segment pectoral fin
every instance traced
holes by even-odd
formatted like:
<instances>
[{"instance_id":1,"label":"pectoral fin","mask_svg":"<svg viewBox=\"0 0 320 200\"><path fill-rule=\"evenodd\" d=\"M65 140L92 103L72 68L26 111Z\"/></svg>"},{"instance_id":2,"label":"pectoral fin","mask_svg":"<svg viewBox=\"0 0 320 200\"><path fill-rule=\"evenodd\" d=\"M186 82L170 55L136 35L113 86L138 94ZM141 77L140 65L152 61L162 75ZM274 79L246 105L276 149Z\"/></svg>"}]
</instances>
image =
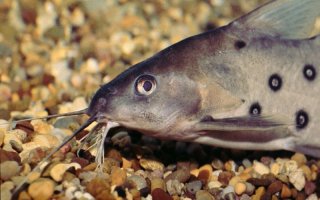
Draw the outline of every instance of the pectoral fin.
<instances>
[{"instance_id":1,"label":"pectoral fin","mask_svg":"<svg viewBox=\"0 0 320 200\"><path fill-rule=\"evenodd\" d=\"M242 117L225 118L221 119L203 120L195 125L195 131L200 132L209 137L225 141L240 142L252 142L254 143L267 142L278 139L288 137L292 135L288 128L288 124L278 119L270 117L240 116Z\"/></svg>"}]
</instances>

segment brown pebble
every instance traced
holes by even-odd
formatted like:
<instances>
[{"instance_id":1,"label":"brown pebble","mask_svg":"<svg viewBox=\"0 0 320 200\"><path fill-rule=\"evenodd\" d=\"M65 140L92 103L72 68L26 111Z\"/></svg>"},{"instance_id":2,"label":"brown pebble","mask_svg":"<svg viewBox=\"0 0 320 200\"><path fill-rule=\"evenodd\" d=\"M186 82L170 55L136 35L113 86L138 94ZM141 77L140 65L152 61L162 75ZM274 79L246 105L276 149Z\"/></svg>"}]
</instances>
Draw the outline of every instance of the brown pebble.
<instances>
[{"instance_id":1,"label":"brown pebble","mask_svg":"<svg viewBox=\"0 0 320 200\"><path fill-rule=\"evenodd\" d=\"M152 190L151 195L153 200L173 200L173 198L163 190L159 188L155 188L157 189Z\"/></svg>"},{"instance_id":2,"label":"brown pebble","mask_svg":"<svg viewBox=\"0 0 320 200\"><path fill-rule=\"evenodd\" d=\"M281 191L282 187L282 182L280 181L274 181L276 182L272 182L268 187L267 192L271 194L274 194Z\"/></svg>"},{"instance_id":3,"label":"brown pebble","mask_svg":"<svg viewBox=\"0 0 320 200\"><path fill-rule=\"evenodd\" d=\"M218 177L218 181L224 185L225 186L227 186L228 185L230 180L233 176L233 173L228 171L224 171L220 173Z\"/></svg>"},{"instance_id":4,"label":"brown pebble","mask_svg":"<svg viewBox=\"0 0 320 200\"><path fill-rule=\"evenodd\" d=\"M28 188L28 192L31 197L35 200L42 200L51 199L49 198L53 195L55 184L52 180L44 178L41 178L34 182L30 184L30 185Z\"/></svg>"},{"instance_id":5,"label":"brown pebble","mask_svg":"<svg viewBox=\"0 0 320 200\"><path fill-rule=\"evenodd\" d=\"M21 159L18 153L16 152L7 151L0 148L0 162L9 161L15 161L20 164L21 164Z\"/></svg>"},{"instance_id":6,"label":"brown pebble","mask_svg":"<svg viewBox=\"0 0 320 200\"><path fill-rule=\"evenodd\" d=\"M118 150L114 149L109 149L108 151L107 149L106 156L104 157L111 158L117 161L121 164L122 162L122 158L121 154Z\"/></svg>"},{"instance_id":7,"label":"brown pebble","mask_svg":"<svg viewBox=\"0 0 320 200\"><path fill-rule=\"evenodd\" d=\"M81 168L82 168L86 167L89 163L89 161L83 158L79 157L73 157L71 161L72 162L74 162L80 164Z\"/></svg>"},{"instance_id":8,"label":"brown pebble","mask_svg":"<svg viewBox=\"0 0 320 200\"><path fill-rule=\"evenodd\" d=\"M147 159L142 158L139 162L142 167L147 170L153 171L157 170L162 171L164 171L164 165L160 162L156 160L151 159Z\"/></svg>"},{"instance_id":9,"label":"brown pebble","mask_svg":"<svg viewBox=\"0 0 320 200\"><path fill-rule=\"evenodd\" d=\"M32 124L31 125L30 121L21 121L23 122L18 122L15 127L17 129L19 129L25 131L29 137L30 136L34 133L34 128Z\"/></svg>"},{"instance_id":10,"label":"brown pebble","mask_svg":"<svg viewBox=\"0 0 320 200\"><path fill-rule=\"evenodd\" d=\"M166 182L169 180L177 180L181 183L183 183L187 182L191 175L190 174L189 170L184 169L180 169L176 171L175 171L167 176L165 179L165 183Z\"/></svg>"},{"instance_id":11,"label":"brown pebble","mask_svg":"<svg viewBox=\"0 0 320 200\"><path fill-rule=\"evenodd\" d=\"M298 193L295 199L298 200L305 200L306 198L306 194L303 192L298 192Z\"/></svg>"},{"instance_id":12,"label":"brown pebble","mask_svg":"<svg viewBox=\"0 0 320 200\"><path fill-rule=\"evenodd\" d=\"M267 186L271 184L271 181L269 179L257 178L251 178L246 181L254 185L255 186L259 187L262 186Z\"/></svg>"},{"instance_id":13,"label":"brown pebble","mask_svg":"<svg viewBox=\"0 0 320 200\"><path fill-rule=\"evenodd\" d=\"M108 181L101 178L93 178L86 186L86 191L90 193L90 194L96 198L102 194L102 192L105 196L105 198L109 197L110 195L113 199L113 197L110 193L110 183Z\"/></svg>"},{"instance_id":14,"label":"brown pebble","mask_svg":"<svg viewBox=\"0 0 320 200\"><path fill-rule=\"evenodd\" d=\"M212 175L212 169L211 165L207 164L199 168L199 170L198 179L200 179L204 184L208 184L207 183L210 179Z\"/></svg>"},{"instance_id":15,"label":"brown pebble","mask_svg":"<svg viewBox=\"0 0 320 200\"><path fill-rule=\"evenodd\" d=\"M110 177L112 186L113 185L114 185L118 186L123 184L126 180L127 176L125 171L120 168L116 167L112 170Z\"/></svg>"},{"instance_id":16,"label":"brown pebble","mask_svg":"<svg viewBox=\"0 0 320 200\"><path fill-rule=\"evenodd\" d=\"M314 182L308 181L307 181L304 188L306 195L310 195L315 192L316 188L316 184Z\"/></svg>"},{"instance_id":17,"label":"brown pebble","mask_svg":"<svg viewBox=\"0 0 320 200\"><path fill-rule=\"evenodd\" d=\"M290 198L292 194L290 188L285 184L283 184L282 187L281 192L281 196L280 194L281 198Z\"/></svg>"}]
</instances>

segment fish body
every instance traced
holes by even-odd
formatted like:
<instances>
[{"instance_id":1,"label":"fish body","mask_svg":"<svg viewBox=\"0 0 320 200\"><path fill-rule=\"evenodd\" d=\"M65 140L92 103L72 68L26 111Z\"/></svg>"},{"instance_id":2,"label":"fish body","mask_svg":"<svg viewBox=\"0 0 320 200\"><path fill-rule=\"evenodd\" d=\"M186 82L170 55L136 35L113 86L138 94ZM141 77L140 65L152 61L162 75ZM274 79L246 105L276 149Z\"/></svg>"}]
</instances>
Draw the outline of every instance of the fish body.
<instances>
[{"instance_id":1,"label":"fish body","mask_svg":"<svg viewBox=\"0 0 320 200\"><path fill-rule=\"evenodd\" d=\"M316 18L320 13L320 0L275 0L232 22L226 26L185 39L165 49L146 60L131 67L109 83L101 87L94 96L88 109L88 114L96 117L101 121L107 120L158 138L197 142L222 147L242 149L271 150L283 149L302 152L313 156L320 157L320 61L320 36L308 38Z\"/></svg>"}]
</instances>

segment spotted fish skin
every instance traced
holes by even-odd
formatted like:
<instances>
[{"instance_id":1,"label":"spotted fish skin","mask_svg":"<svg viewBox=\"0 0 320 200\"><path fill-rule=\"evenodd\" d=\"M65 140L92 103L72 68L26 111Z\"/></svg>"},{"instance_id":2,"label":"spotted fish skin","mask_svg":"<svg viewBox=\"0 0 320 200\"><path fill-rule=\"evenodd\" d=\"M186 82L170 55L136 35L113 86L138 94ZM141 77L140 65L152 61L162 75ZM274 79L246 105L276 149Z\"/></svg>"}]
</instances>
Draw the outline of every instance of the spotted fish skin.
<instances>
[{"instance_id":1,"label":"spotted fish skin","mask_svg":"<svg viewBox=\"0 0 320 200\"><path fill-rule=\"evenodd\" d=\"M309 34L320 11L320 0L275 0L232 22L226 26L188 38L167 48L148 59L135 65L98 90L92 100L88 110L89 115L102 116L123 126L160 138L197 142L217 146L242 149L270 150L283 149L302 152L320 158L320 78L318 74L320 70L320 36L309 38Z\"/></svg>"}]
</instances>

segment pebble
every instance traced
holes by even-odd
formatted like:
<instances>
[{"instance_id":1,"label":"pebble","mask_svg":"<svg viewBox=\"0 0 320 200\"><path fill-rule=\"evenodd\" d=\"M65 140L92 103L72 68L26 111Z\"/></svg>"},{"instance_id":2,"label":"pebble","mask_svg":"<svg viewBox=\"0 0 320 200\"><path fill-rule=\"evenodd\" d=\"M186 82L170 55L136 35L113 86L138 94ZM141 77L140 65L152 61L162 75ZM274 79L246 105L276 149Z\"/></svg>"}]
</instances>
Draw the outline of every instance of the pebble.
<instances>
[{"instance_id":1,"label":"pebble","mask_svg":"<svg viewBox=\"0 0 320 200\"><path fill-rule=\"evenodd\" d=\"M298 169L294 171L289 174L289 182L293 184L295 188L299 191L301 191L304 187L306 183L306 181L302 170L300 169Z\"/></svg>"},{"instance_id":2,"label":"pebble","mask_svg":"<svg viewBox=\"0 0 320 200\"><path fill-rule=\"evenodd\" d=\"M292 194L290 188L285 184L282 185L281 193L280 194L281 198L285 198L283 199L287 198L290 198Z\"/></svg>"},{"instance_id":3,"label":"pebble","mask_svg":"<svg viewBox=\"0 0 320 200\"><path fill-rule=\"evenodd\" d=\"M21 143L20 143L15 140L10 140L10 144L15 151L19 153L23 151L23 147L22 147Z\"/></svg>"},{"instance_id":4,"label":"pebble","mask_svg":"<svg viewBox=\"0 0 320 200\"><path fill-rule=\"evenodd\" d=\"M1 162L8 161L16 161L17 163L21 163L21 158L20 158L18 153L17 152L7 151L1 148L0 149L0 160Z\"/></svg>"},{"instance_id":5,"label":"pebble","mask_svg":"<svg viewBox=\"0 0 320 200\"><path fill-rule=\"evenodd\" d=\"M280 165L277 163L273 163L271 166L270 171L272 174L277 175L279 174L280 170Z\"/></svg>"},{"instance_id":6,"label":"pebble","mask_svg":"<svg viewBox=\"0 0 320 200\"><path fill-rule=\"evenodd\" d=\"M304 187L304 192L305 190L306 195L310 195L315 192L315 191L317 187L314 182L308 181L307 181Z\"/></svg>"},{"instance_id":7,"label":"pebble","mask_svg":"<svg viewBox=\"0 0 320 200\"><path fill-rule=\"evenodd\" d=\"M223 184L218 181L210 181L207 185L209 189L216 188L221 188L222 185Z\"/></svg>"},{"instance_id":8,"label":"pebble","mask_svg":"<svg viewBox=\"0 0 320 200\"><path fill-rule=\"evenodd\" d=\"M246 189L246 184L242 182L237 182L239 183L235 184L235 192L237 195L241 195L245 192L247 188Z\"/></svg>"},{"instance_id":9,"label":"pebble","mask_svg":"<svg viewBox=\"0 0 320 200\"><path fill-rule=\"evenodd\" d=\"M164 165L160 162L155 160L147 159L140 159L139 162L140 164L144 169L153 171L156 170L164 171Z\"/></svg>"},{"instance_id":10,"label":"pebble","mask_svg":"<svg viewBox=\"0 0 320 200\"><path fill-rule=\"evenodd\" d=\"M1 170L0 176L1 180L8 180L12 177L18 174L20 170L20 168L19 164L15 161L5 161L1 163L0 164L0 172Z\"/></svg>"},{"instance_id":11,"label":"pebble","mask_svg":"<svg viewBox=\"0 0 320 200\"><path fill-rule=\"evenodd\" d=\"M266 192L264 187L259 187L256 191L254 195L252 196L252 200L260 200L261 198L265 193Z\"/></svg>"},{"instance_id":12,"label":"pebble","mask_svg":"<svg viewBox=\"0 0 320 200\"><path fill-rule=\"evenodd\" d=\"M270 173L270 170L267 166L260 162L256 161L253 162L253 167L254 171L260 175L262 175Z\"/></svg>"},{"instance_id":13,"label":"pebble","mask_svg":"<svg viewBox=\"0 0 320 200\"><path fill-rule=\"evenodd\" d=\"M69 169L73 167L77 170L77 169L81 169L81 165L77 163L63 164L65 163L60 163L55 165L51 168L50 172L50 176L57 182L58 182L62 181L64 173Z\"/></svg>"},{"instance_id":14,"label":"pebble","mask_svg":"<svg viewBox=\"0 0 320 200\"><path fill-rule=\"evenodd\" d=\"M41 178L34 182L30 184L30 185L28 188L28 192L31 197L35 200L42 200L51 199L49 198L53 195L55 184L52 180L44 178Z\"/></svg>"},{"instance_id":15,"label":"pebble","mask_svg":"<svg viewBox=\"0 0 320 200\"><path fill-rule=\"evenodd\" d=\"M214 161L211 162L211 164L214 169L218 169L219 170L223 169L224 165L224 163L219 159L216 158L212 160Z\"/></svg>"},{"instance_id":16,"label":"pebble","mask_svg":"<svg viewBox=\"0 0 320 200\"><path fill-rule=\"evenodd\" d=\"M180 195L182 192L184 187L183 183L179 182L179 181L175 179L173 180L168 180L166 183L167 192L171 195Z\"/></svg>"},{"instance_id":17,"label":"pebble","mask_svg":"<svg viewBox=\"0 0 320 200\"><path fill-rule=\"evenodd\" d=\"M246 186L246 190L245 193L249 195L252 195L253 194L255 190L255 186L252 184L248 182L245 182Z\"/></svg>"},{"instance_id":18,"label":"pebble","mask_svg":"<svg viewBox=\"0 0 320 200\"><path fill-rule=\"evenodd\" d=\"M282 189L282 185L284 185L280 182L282 181L274 181L276 182L272 182L268 187L267 192L271 194L274 194L281 191Z\"/></svg>"},{"instance_id":19,"label":"pebble","mask_svg":"<svg viewBox=\"0 0 320 200\"><path fill-rule=\"evenodd\" d=\"M146 180L146 179L141 176L137 175L133 175L127 178L129 179L126 179L130 182L134 183L134 186L135 184L137 190L142 190L140 189L147 188L148 186Z\"/></svg>"},{"instance_id":20,"label":"pebble","mask_svg":"<svg viewBox=\"0 0 320 200\"><path fill-rule=\"evenodd\" d=\"M225 186L229 184L229 182L231 179L233 175L231 172L224 171L220 173L218 177L218 181L221 183Z\"/></svg>"},{"instance_id":21,"label":"pebble","mask_svg":"<svg viewBox=\"0 0 320 200\"><path fill-rule=\"evenodd\" d=\"M151 181L151 191L152 191L157 188L159 188L163 190L165 190L165 183L163 179L161 178L152 178Z\"/></svg>"},{"instance_id":22,"label":"pebble","mask_svg":"<svg viewBox=\"0 0 320 200\"><path fill-rule=\"evenodd\" d=\"M123 169L116 167L112 170L110 177L112 186L113 185L114 185L118 186L124 184L125 180L126 182L127 177L126 173Z\"/></svg>"},{"instance_id":23,"label":"pebble","mask_svg":"<svg viewBox=\"0 0 320 200\"><path fill-rule=\"evenodd\" d=\"M295 153L291 158L291 160L297 161L296 162L298 166L298 167L302 167L301 166L306 164L307 160L306 156L303 154L299 153Z\"/></svg>"},{"instance_id":24,"label":"pebble","mask_svg":"<svg viewBox=\"0 0 320 200\"><path fill-rule=\"evenodd\" d=\"M201 190L202 186L202 182L199 180L194 180L196 181L189 182L185 184L186 189L189 193L194 194L198 193L196 192L200 190Z\"/></svg>"},{"instance_id":25,"label":"pebble","mask_svg":"<svg viewBox=\"0 0 320 200\"><path fill-rule=\"evenodd\" d=\"M210 179L212 175L212 170L213 172L211 165L207 164L199 168L199 173L197 177L206 184Z\"/></svg>"},{"instance_id":26,"label":"pebble","mask_svg":"<svg viewBox=\"0 0 320 200\"><path fill-rule=\"evenodd\" d=\"M207 191L205 190L200 190L196 192L196 200L214 200L213 196Z\"/></svg>"},{"instance_id":27,"label":"pebble","mask_svg":"<svg viewBox=\"0 0 320 200\"><path fill-rule=\"evenodd\" d=\"M177 180L181 183L185 183L190 178L190 174L189 170L185 169L179 169L166 176L165 181L167 182L169 180Z\"/></svg>"},{"instance_id":28,"label":"pebble","mask_svg":"<svg viewBox=\"0 0 320 200\"><path fill-rule=\"evenodd\" d=\"M153 200L173 200L173 198L162 189L161 188L157 188L153 190L152 189L151 195Z\"/></svg>"}]
</instances>

